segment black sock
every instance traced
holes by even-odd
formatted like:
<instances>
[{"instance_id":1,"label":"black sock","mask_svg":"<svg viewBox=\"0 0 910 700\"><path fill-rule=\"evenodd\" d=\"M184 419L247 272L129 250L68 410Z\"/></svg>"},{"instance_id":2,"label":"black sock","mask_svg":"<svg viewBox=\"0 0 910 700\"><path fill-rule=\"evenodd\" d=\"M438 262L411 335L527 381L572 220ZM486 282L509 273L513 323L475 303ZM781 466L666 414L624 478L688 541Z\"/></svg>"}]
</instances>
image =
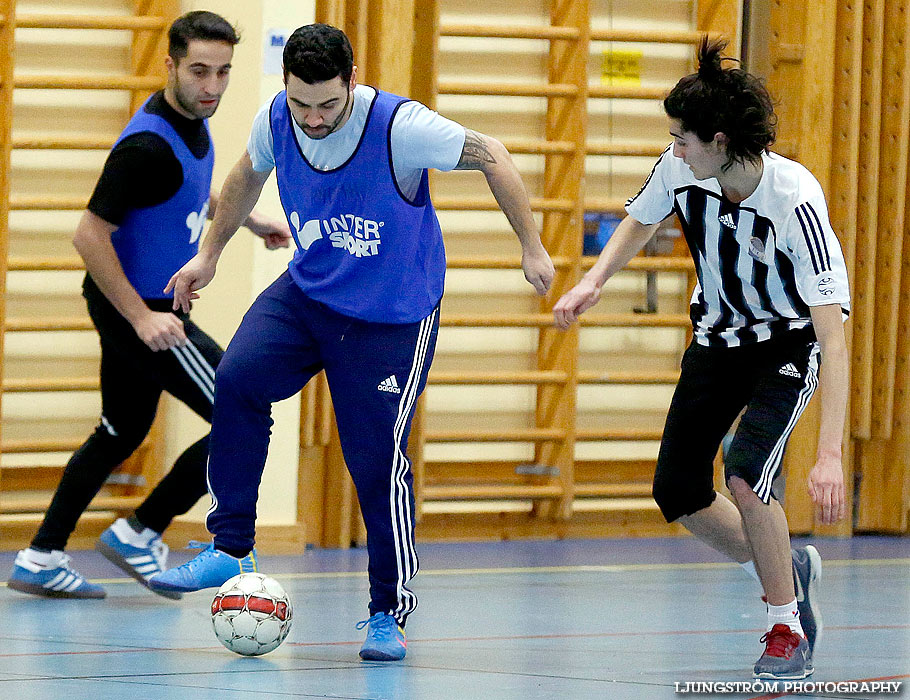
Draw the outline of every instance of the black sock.
<instances>
[{"instance_id":1,"label":"black sock","mask_svg":"<svg viewBox=\"0 0 910 700\"><path fill-rule=\"evenodd\" d=\"M130 527L138 534L142 534L146 527L138 519L133 512L126 520Z\"/></svg>"},{"instance_id":2,"label":"black sock","mask_svg":"<svg viewBox=\"0 0 910 700\"><path fill-rule=\"evenodd\" d=\"M230 555L231 556L240 560L250 554L250 550L240 550L228 549L216 546L215 549Z\"/></svg>"}]
</instances>

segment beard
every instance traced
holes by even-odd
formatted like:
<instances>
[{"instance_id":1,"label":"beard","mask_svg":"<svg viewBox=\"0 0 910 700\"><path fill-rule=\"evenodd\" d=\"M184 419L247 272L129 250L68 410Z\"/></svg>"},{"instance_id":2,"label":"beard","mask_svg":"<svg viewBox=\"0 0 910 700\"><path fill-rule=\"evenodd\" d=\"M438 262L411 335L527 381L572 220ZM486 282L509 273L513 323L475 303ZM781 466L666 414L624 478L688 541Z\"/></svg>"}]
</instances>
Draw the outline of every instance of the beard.
<instances>
[{"instance_id":1,"label":"beard","mask_svg":"<svg viewBox=\"0 0 910 700\"><path fill-rule=\"evenodd\" d=\"M310 127L298 124L300 128L308 138L315 140L321 140L332 134L340 127L341 123L348 115L348 108L351 98L352 92L348 91L345 104L338 117L329 125L322 125L318 127Z\"/></svg>"},{"instance_id":2,"label":"beard","mask_svg":"<svg viewBox=\"0 0 910 700\"><path fill-rule=\"evenodd\" d=\"M220 102L220 97L212 98L216 101L211 106L200 104L197 98L191 96L187 91L183 91L179 78L175 78L174 93L174 97L179 106L186 112L193 115L196 119L203 119L211 117L215 112Z\"/></svg>"}]
</instances>

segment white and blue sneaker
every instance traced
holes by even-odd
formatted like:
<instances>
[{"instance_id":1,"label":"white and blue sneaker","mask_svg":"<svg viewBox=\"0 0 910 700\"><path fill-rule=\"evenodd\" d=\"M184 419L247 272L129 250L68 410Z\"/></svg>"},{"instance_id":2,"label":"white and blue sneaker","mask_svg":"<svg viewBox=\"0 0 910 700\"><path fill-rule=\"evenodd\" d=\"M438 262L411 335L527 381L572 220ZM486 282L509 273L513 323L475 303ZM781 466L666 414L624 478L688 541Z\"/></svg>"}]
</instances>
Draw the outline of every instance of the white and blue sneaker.
<instances>
[{"instance_id":1,"label":"white and blue sneaker","mask_svg":"<svg viewBox=\"0 0 910 700\"><path fill-rule=\"evenodd\" d=\"M95 546L96 549L112 563L144 586L164 597L171 599L181 599L183 594L173 591L155 590L150 588L148 582L150 577L167 569L166 562L169 549L158 534L148 528L142 533L137 533L124 518L119 518L103 532Z\"/></svg>"},{"instance_id":2,"label":"white and blue sneaker","mask_svg":"<svg viewBox=\"0 0 910 700\"><path fill-rule=\"evenodd\" d=\"M219 587L229 579L238 574L258 571L256 549L240 559L214 548L214 543L209 544L193 541L188 544L188 549L205 548L198 555L183 565L152 576L148 582L151 589L158 591L190 592L208 588Z\"/></svg>"},{"instance_id":3,"label":"white and blue sneaker","mask_svg":"<svg viewBox=\"0 0 910 700\"><path fill-rule=\"evenodd\" d=\"M39 596L55 598L96 599L105 598L106 593L103 587L89 582L69 565L70 557L61 551L40 554L47 556L48 562L45 566L35 562L28 555L28 550L22 550L17 554L11 576L7 584L9 588L25 593Z\"/></svg>"},{"instance_id":4,"label":"white and blue sneaker","mask_svg":"<svg viewBox=\"0 0 910 700\"><path fill-rule=\"evenodd\" d=\"M357 625L358 630L368 625L367 635L359 654L362 659L374 661L391 661L403 659L406 655L407 645L405 634L403 629L392 615L382 612L378 612L366 620L360 621Z\"/></svg>"}]
</instances>

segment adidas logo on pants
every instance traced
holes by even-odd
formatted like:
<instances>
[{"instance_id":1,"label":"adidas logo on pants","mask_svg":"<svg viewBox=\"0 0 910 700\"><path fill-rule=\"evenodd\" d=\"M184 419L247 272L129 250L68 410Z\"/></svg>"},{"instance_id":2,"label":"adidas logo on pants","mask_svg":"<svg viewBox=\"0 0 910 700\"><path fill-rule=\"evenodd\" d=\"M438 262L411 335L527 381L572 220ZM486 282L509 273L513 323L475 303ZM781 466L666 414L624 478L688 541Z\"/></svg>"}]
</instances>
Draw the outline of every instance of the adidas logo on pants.
<instances>
[{"instance_id":1,"label":"adidas logo on pants","mask_svg":"<svg viewBox=\"0 0 910 700\"><path fill-rule=\"evenodd\" d=\"M396 394L400 394L401 390L397 382L395 375L391 375L380 383L377 387L378 390Z\"/></svg>"}]
</instances>

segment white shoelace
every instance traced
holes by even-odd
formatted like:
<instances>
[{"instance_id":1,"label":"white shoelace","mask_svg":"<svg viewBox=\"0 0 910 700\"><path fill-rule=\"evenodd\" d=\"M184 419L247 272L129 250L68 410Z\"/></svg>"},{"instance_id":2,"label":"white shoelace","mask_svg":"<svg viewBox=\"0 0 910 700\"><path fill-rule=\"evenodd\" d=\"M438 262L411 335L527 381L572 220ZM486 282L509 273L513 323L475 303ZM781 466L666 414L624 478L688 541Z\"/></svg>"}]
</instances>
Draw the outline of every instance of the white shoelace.
<instances>
[{"instance_id":1,"label":"white shoelace","mask_svg":"<svg viewBox=\"0 0 910 700\"><path fill-rule=\"evenodd\" d=\"M155 538L152 542L149 543L149 547L160 571L166 570L166 562L169 551L169 546L159 538Z\"/></svg>"}]
</instances>

